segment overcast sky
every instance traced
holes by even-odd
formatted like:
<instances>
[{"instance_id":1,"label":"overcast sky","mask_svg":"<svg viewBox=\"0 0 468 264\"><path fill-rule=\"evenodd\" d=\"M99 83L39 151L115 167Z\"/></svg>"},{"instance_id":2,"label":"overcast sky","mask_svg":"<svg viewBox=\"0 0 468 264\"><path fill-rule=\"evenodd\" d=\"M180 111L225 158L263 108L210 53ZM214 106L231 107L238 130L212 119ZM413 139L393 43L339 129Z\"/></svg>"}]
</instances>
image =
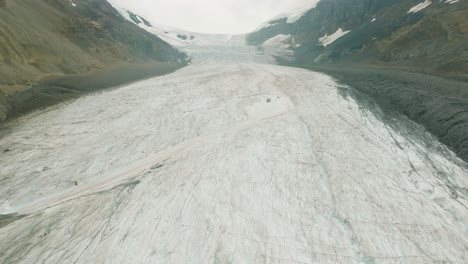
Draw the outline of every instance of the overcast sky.
<instances>
[{"instance_id":1,"label":"overcast sky","mask_svg":"<svg viewBox=\"0 0 468 264\"><path fill-rule=\"evenodd\" d=\"M152 22L156 24L171 26L196 32L211 33L226 33L231 34L242 33L246 33L253 30L262 23L279 14L284 13L314 5L312 4L318 0L108 0L123 8L127 9L146 17Z\"/></svg>"}]
</instances>

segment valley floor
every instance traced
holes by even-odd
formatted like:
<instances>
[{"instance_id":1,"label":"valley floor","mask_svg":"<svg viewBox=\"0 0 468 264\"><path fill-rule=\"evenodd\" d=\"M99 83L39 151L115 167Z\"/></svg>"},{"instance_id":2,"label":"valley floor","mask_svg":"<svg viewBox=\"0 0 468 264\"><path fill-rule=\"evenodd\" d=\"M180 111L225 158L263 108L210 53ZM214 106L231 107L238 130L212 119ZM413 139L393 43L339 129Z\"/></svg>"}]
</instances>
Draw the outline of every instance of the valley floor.
<instances>
[{"instance_id":1,"label":"valley floor","mask_svg":"<svg viewBox=\"0 0 468 264\"><path fill-rule=\"evenodd\" d=\"M467 165L421 128L410 121L402 119L391 123L383 122L378 109L365 107L346 94L348 87L342 86L326 75L301 69L269 65L254 60L255 56L241 56L234 46L208 59L203 55L191 65L172 74L82 98L55 108L25 116L6 128L8 132L0 140L3 153L0 158L0 263L412 263L466 263L468 259Z\"/></svg>"}]
</instances>

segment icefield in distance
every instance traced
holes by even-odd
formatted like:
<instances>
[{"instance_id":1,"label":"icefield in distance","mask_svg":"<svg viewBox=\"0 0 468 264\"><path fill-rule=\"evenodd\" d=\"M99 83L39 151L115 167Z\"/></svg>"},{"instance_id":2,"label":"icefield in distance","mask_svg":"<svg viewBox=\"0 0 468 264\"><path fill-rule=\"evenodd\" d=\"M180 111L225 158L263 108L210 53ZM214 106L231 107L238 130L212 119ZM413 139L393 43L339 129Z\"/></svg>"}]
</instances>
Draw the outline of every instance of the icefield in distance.
<instances>
[{"instance_id":1,"label":"icefield in distance","mask_svg":"<svg viewBox=\"0 0 468 264\"><path fill-rule=\"evenodd\" d=\"M272 59L251 47L244 46L241 37L225 37L215 45L185 47L195 57L192 64L172 74L97 93L26 116L4 127L0 145L11 150L0 155L0 263L344 263L421 263L468 263L467 165L458 159L421 128L409 131L404 126L390 125L350 97L342 96L342 86L326 75L305 70L271 65Z\"/></svg>"}]
</instances>

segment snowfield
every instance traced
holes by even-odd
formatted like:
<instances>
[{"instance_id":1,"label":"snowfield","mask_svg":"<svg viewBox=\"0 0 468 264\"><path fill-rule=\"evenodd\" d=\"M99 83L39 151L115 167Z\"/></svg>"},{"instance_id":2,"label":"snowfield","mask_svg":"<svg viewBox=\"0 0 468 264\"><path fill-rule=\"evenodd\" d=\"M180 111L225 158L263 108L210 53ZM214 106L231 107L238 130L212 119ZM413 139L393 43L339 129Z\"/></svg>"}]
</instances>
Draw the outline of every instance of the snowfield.
<instances>
[{"instance_id":1,"label":"snowfield","mask_svg":"<svg viewBox=\"0 0 468 264\"><path fill-rule=\"evenodd\" d=\"M433 3L429 0L427 0L411 8L407 13L416 13L424 9Z\"/></svg>"},{"instance_id":2,"label":"snowfield","mask_svg":"<svg viewBox=\"0 0 468 264\"><path fill-rule=\"evenodd\" d=\"M26 116L4 127L1 143L0 168L0 263L337 263L468 263L467 166L422 129L403 119L392 125L382 122L375 109L369 109L346 94L350 89L337 83L326 75L305 70L272 65L253 48L244 46L238 37L223 37L224 46L188 47L194 57L193 64L172 74L113 89Z\"/></svg>"},{"instance_id":3,"label":"snowfield","mask_svg":"<svg viewBox=\"0 0 468 264\"><path fill-rule=\"evenodd\" d=\"M351 30L343 31L340 27L336 32L331 35L325 34L323 37L319 38L319 41L322 46L325 47L332 44L333 43L337 40L350 32L351 32Z\"/></svg>"},{"instance_id":4,"label":"snowfield","mask_svg":"<svg viewBox=\"0 0 468 264\"><path fill-rule=\"evenodd\" d=\"M285 43L287 41L291 39L291 35L288 35L280 34L267 40L262 44L262 46L269 47L278 47L285 48L285 49L289 47L289 44Z\"/></svg>"}]
</instances>

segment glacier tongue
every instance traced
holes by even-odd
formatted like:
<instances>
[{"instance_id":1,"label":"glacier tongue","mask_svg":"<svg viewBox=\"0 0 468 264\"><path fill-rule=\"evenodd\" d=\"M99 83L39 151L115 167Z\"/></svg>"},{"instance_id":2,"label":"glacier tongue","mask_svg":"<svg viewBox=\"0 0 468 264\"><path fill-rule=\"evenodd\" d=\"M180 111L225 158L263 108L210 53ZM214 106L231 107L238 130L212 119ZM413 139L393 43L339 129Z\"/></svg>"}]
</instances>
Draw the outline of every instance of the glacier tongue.
<instances>
[{"instance_id":1,"label":"glacier tongue","mask_svg":"<svg viewBox=\"0 0 468 264\"><path fill-rule=\"evenodd\" d=\"M0 263L319 263L431 263L436 262L467 263L467 244L468 203L465 199L468 182L466 165L449 152L441 152L432 146L439 143L422 141L424 131L412 131L409 136L397 127L388 125L353 100L340 95L338 84L328 76L306 70L263 64L255 50L234 41L222 46L189 47L195 56L193 64L172 74L93 95L24 117L8 126L9 132L0 139L0 145L10 149L1 156L0 215Z\"/></svg>"}]
</instances>

